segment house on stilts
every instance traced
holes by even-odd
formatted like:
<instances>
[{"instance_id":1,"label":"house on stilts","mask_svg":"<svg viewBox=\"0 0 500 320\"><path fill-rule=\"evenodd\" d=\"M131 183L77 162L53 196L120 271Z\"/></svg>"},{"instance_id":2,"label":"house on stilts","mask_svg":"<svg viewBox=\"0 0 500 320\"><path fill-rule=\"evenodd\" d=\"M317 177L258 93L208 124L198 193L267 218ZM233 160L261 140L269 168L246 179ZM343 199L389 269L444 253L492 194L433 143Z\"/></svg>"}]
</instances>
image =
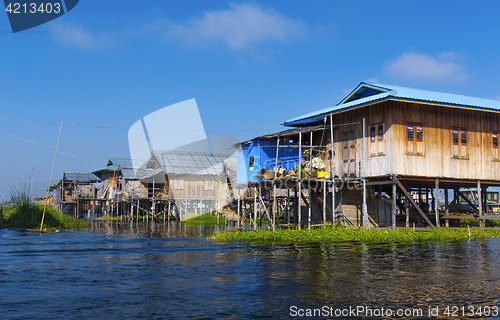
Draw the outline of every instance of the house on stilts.
<instances>
[{"instance_id":1,"label":"house on stilts","mask_svg":"<svg viewBox=\"0 0 500 320\"><path fill-rule=\"evenodd\" d=\"M249 182L245 200L248 215L256 220L261 212L268 215L273 224L279 223L276 217L282 217L282 222L294 222L300 225L319 223L323 221L355 226L408 226L414 223L419 226L439 226L463 218L479 219L483 225L485 220L498 218L497 212L488 212L487 194L490 187L500 186L500 158L498 142L500 131L500 101L388 85L361 82L354 90L335 106L303 115L282 123L290 129L239 143L238 182ZM475 190L476 197L465 196L463 190Z\"/></svg>"}]
</instances>

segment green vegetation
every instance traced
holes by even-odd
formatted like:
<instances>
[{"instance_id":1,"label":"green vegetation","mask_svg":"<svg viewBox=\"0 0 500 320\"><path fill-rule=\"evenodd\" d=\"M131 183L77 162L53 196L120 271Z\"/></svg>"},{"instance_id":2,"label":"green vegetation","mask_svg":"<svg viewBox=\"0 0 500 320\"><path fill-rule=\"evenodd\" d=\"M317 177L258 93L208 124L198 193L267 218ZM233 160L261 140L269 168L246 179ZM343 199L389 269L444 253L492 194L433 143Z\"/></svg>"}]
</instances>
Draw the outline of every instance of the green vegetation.
<instances>
[{"instance_id":1,"label":"green vegetation","mask_svg":"<svg viewBox=\"0 0 500 320\"><path fill-rule=\"evenodd\" d=\"M11 196L12 206L4 207L3 214L4 218L3 227L9 228L38 229L40 228L43 212L43 206L37 204L36 206L35 197L30 191L30 187L23 184L21 188L13 189ZM49 207L47 207L44 222L44 230L48 231L59 230L61 231L70 229L87 227L89 224L86 222L64 214Z\"/></svg>"},{"instance_id":2,"label":"green vegetation","mask_svg":"<svg viewBox=\"0 0 500 320\"><path fill-rule=\"evenodd\" d=\"M181 221L182 223L194 225L217 225L217 215L207 214ZM219 225L224 225L225 223L225 219L223 215L219 215Z\"/></svg>"},{"instance_id":3,"label":"green vegetation","mask_svg":"<svg viewBox=\"0 0 500 320\"><path fill-rule=\"evenodd\" d=\"M43 211L43 206L39 205L35 205L29 208L12 206L4 207L4 216L3 227L8 228L37 229L37 231L40 227ZM44 222L44 230L48 231L52 231L56 230L63 231L70 229L89 227L89 223L64 214L49 207L47 207Z\"/></svg>"},{"instance_id":4,"label":"green vegetation","mask_svg":"<svg viewBox=\"0 0 500 320\"><path fill-rule=\"evenodd\" d=\"M474 226L478 226L479 224L479 220L477 219L460 219L459 221L461 226L465 226L469 225ZM486 220L486 226L500 226L500 220Z\"/></svg>"},{"instance_id":5,"label":"green vegetation","mask_svg":"<svg viewBox=\"0 0 500 320\"><path fill-rule=\"evenodd\" d=\"M493 238L500 237L500 231L489 229L447 229L443 228L439 229L431 229L423 231L415 231L407 229L391 230L393 229L357 229L338 226L325 225L315 229L307 229L299 230L293 229L279 230L274 232L270 231L226 232L210 236L208 240L221 241L248 240L262 242L296 243L301 242L305 243L324 242L351 242L374 243L382 243L412 241L445 240L463 240L473 238Z\"/></svg>"}]
</instances>

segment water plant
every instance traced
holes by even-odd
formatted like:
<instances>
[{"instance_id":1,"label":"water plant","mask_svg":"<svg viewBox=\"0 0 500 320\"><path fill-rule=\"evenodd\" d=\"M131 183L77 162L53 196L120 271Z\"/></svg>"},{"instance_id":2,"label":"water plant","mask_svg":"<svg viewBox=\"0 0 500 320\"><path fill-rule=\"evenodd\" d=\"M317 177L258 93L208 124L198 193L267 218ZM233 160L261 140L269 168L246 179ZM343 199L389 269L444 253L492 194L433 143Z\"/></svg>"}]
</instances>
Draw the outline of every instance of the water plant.
<instances>
[{"instance_id":1,"label":"water plant","mask_svg":"<svg viewBox=\"0 0 500 320\"><path fill-rule=\"evenodd\" d=\"M389 229L374 229L350 228L339 226L324 225L318 228L301 230L293 229L278 230L274 232L270 231L250 231L224 232L210 236L208 240L221 241L248 240L257 242L304 243L327 242L351 242L374 243L382 243L412 241L447 240L464 240L472 238L495 238L500 237L500 231L492 229L484 229L474 228L469 230L460 228L455 228L451 229L447 228L423 230L399 229L395 230Z\"/></svg>"}]
</instances>

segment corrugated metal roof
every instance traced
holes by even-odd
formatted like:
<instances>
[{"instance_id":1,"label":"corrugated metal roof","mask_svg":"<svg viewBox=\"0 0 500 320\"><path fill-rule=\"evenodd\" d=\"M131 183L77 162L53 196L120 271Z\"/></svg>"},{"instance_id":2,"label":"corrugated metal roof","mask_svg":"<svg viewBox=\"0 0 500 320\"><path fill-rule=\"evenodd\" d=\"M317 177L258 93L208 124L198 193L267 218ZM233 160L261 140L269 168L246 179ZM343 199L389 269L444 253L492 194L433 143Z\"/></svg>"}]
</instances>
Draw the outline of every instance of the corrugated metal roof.
<instances>
[{"instance_id":1,"label":"corrugated metal roof","mask_svg":"<svg viewBox=\"0 0 500 320\"><path fill-rule=\"evenodd\" d=\"M104 171L120 171L123 177L128 180L141 179L143 175L147 175L146 170L139 168L133 168L133 162L131 159L121 158L110 158L107 164L107 166L101 169L94 171L94 173ZM149 160L142 160L137 163L145 163Z\"/></svg>"},{"instance_id":2,"label":"corrugated metal roof","mask_svg":"<svg viewBox=\"0 0 500 320\"><path fill-rule=\"evenodd\" d=\"M286 121L282 124L291 126L300 125L321 121L324 116L333 113L337 113L390 99L395 99L407 101L433 104L448 107L464 108L485 111L500 112L500 101L479 98L447 93L409 88L390 85L361 82L352 93L342 100L340 103L333 107L327 108L313 112ZM361 89L372 88L376 90L365 91L372 95L365 96L360 94L360 98L356 99L356 95Z\"/></svg>"},{"instance_id":3,"label":"corrugated metal roof","mask_svg":"<svg viewBox=\"0 0 500 320\"><path fill-rule=\"evenodd\" d=\"M220 175L224 170L224 162L227 158L227 155L215 155L203 153L183 152L177 152L157 151L158 156L166 174L177 174L182 175L186 174L193 175Z\"/></svg>"},{"instance_id":4,"label":"corrugated metal roof","mask_svg":"<svg viewBox=\"0 0 500 320\"><path fill-rule=\"evenodd\" d=\"M63 175L63 179L73 181L77 181L80 183L87 183L94 182L102 180L95 175L91 173L82 173L68 172L64 172Z\"/></svg>"},{"instance_id":5,"label":"corrugated metal roof","mask_svg":"<svg viewBox=\"0 0 500 320\"><path fill-rule=\"evenodd\" d=\"M299 131L306 132L314 131L319 130L323 130L323 125L315 125L313 126L305 127L289 129L282 131L274 133L253 138L253 139L238 143L234 147L238 148L241 144L242 145L248 144L259 140L263 140L271 138L273 138L281 136L286 136L298 134Z\"/></svg>"}]
</instances>

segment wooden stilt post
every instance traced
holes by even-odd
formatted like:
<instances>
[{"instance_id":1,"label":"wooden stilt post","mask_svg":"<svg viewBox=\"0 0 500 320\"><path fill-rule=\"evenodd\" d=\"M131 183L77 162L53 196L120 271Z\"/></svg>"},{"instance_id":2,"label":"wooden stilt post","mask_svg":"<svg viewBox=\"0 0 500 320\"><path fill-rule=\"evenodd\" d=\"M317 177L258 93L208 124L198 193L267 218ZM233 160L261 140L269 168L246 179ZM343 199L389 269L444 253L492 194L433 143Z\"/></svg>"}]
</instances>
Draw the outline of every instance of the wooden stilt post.
<instances>
[{"instance_id":1,"label":"wooden stilt post","mask_svg":"<svg viewBox=\"0 0 500 320\"><path fill-rule=\"evenodd\" d=\"M409 199L406 199L405 203L406 209L406 222L405 224L406 228L409 228L409 218L410 214L409 209Z\"/></svg>"},{"instance_id":2,"label":"wooden stilt post","mask_svg":"<svg viewBox=\"0 0 500 320\"><path fill-rule=\"evenodd\" d=\"M295 186L294 189L294 201L293 205L294 219L294 223L297 223L298 221L298 201L297 186Z\"/></svg>"},{"instance_id":3,"label":"wooden stilt post","mask_svg":"<svg viewBox=\"0 0 500 320\"><path fill-rule=\"evenodd\" d=\"M483 214L483 202L481 188L481 183L479 179L477 182L478 204L479 220L479 225L482 229L484 226L484 221L485 220L481 219Z\"/></svg>"},{"instance_id":4,"label":"wooden stilt post","mask_svg":"<svg viewBox=\"0 0 500 320\"><path fill-rule=\"evenodd\" d=\"M309 230L311 226L311 222L312 206L312 199L311 195L312 193L312 189L310 188L310 184L309 182L308 191L309 196L308 207L308 228Z\"/></svg>"},{"instance_id":5,"label":"wooden stilt post","mask_svg":"<svg viewBox=\"0 0 500 320\"><path fill-rule=\"evenodd\" d=\"M397 193L396 187L396 183L393 183L392 188L392 228L395 229L396 229L396 197Z\"/></svg>"},{"instance_id":6,"label":"wooden stilt post","mask_svg":"<svg viewBox=\"0 0 500 320\"><path fill-rule=\"evenodd\" d=\"M326 207L327 209L326 202L327 186L327 182L326 178L324 178L323 183L323 223L325 223L327 222L326 213Z\"/></svg>"},{"instance_id":7,"label":"wooden stilt post","mask_svg":"<svg viewBox=\"0 0 500 320\"><path fill-rule=\"evenodd\" d=\"M298 199L297 197L298 205L298 228L300 231L301 227L301 222L302 208L301 204L302 188L302 182L301 184L302 176L302 136L301 127L299 130L299 158L298 179Z\"/></svg>"},{"instance_id":8,"label":"wooden stilt post","mask_svg":"<svg viewBox=\"0 0 500 320\"><path fill-rule=\"evenodd\" d=\"M436 226L438 228L440 228L439 209L439 179L438 177L435 181L435 208Z\"/></svg>"},{"instance_id":9,"label":"wooden stilt post","mask_svg":"<svg viewBox=\"0 0 500 320\"><path fill-rule=\"evenodd\" d=\"M257 230L257 204L258 206L257 199L257 189L258 188L254 187L254 230Z\"/></svg>"},{"instance_id":10,"label":"wooden stilt post","mask_svg":"<svg viewBox=\"0 0 500 320\"><path fill-rule=\"evenodd\" d=\"M287 216L287 221L289 225L290 223L290 193L290 189L287 189L287 197L285 205L286 214Z\"/></svg>"},{"instance_id":11,"label":"wooden stilt post","mask_svg":"<svg viewBox=\"0 0 500 320\"><path fill-rule=\"evenodd\" d=\"M313 148L313 131L310 131L310 138L309 157L309 170L310 178L313 178L312 173L312 164L313 154L312 156ZM308 229L310 229L311 225L312 205L312 201L311 194L312 194L310 186L310 181L309 179L308 188L308 194L309 198L308 205Z\"/></svg>"},{"instance_id":12,"label":"wooden stilt post","mask_svg":"<svg viewBox=\"0 0 500 320\"><path fill-rule=\"evenodd\" d=\"M363 195L362 214L363 216L362 221L364 229L369 227L369 222L367 209L366 182L366 122L364 117L363 120L362 135L363 141L362 139L363 147L363 169L362 173L360 171L360 176L362 175L363 179Z\"/></svg>"},{"instance_id":13,"label":"wooden stilt post","mask_svg":"<svg viewBox=\"0 0 500 320\"><path fill-rule=\"evenodd\" d=\"M330 177L332 180L332 223L335 224L336 222L335 212L336 208L335 197L335 185L334 164L334 150L333 121L333 114L330 114L330 130L331 148L330 169Z\"/></svg>"},{"instance_id":14,"label":"wooden stilt post","mask_svg":"<svg viewBox=\"0 0 500 320\"><path fill-rule=\"evenodd\" d=\"M444 189L445 197L445 215L449 215L449 201L448 188L446 188ZM449 219L445 219L445 227L448 228L449 226Z\"/></svg>"},{"instance_id":15,"label":"wooden stilt post","mask_svg":"<svg viewBox=\"0 0 500 320\"><path fill-rule=\"evenodd\" d=\"M237 227L240 228L240 209L241 205L240 196L240 190L237 190L238 201L237 214Z\"/></svg>"}]
</instances>

